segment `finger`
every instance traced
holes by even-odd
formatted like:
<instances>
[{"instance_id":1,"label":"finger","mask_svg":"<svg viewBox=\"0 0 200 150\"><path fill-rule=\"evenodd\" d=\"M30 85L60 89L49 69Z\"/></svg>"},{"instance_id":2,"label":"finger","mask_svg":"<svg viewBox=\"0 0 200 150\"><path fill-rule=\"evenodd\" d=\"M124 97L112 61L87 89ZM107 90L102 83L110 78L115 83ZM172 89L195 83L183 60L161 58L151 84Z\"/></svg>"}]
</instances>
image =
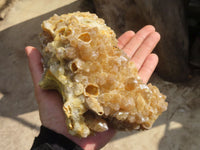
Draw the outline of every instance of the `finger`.
<instances>
[{"instance_id":1,"label":"finger","mask_svg":"<svg viewBox=\"0 0 200 150\"><path fill-rule=\"evenodd\" d=\"M29 67L31 74L35 87L39 84L38 83L40 80L42 76L43 70L41 62L41 56L39 52L36 48L29 46L25 48L26 53L28 57Z\"/></svg>"},{"instance_id":2,"label":"finger","mask_svg":"<svg viewBox=\"0 0 200 150\"><path fill-rule=\"evenodd\" d=\"M135 63L137 69L139 70L146 58L153 50L157 44L160 39L160 34L157 32L153 32L151 33L150 33L148 37L145 39L141 45L137 50L133 56L131 60Z\"/></svg>"},{"instance_id":3,"label":"finger","mask_svg":"<svg viewBox=\"0 0 200 150\"><path fill-rule=\"evenodd\" d=\"M150 53L149 57L148 55L142 66L140 70L139 71L139 75L145 84L146 83L147 83L149 79L154 71L158 63L158 57L157 55L152 53L151 55Z\"/></svg>"},{"instance_id":4,"label":"finger","mask_svg":"<svg viewBox=\"0 0 200 150\"><path fill-rule=\"evenodd\" d=\"M129 57L131 58L135 52L142 43L144 40L150 33L155 31L155 28L153 26L149 25L148 25L144 27L136 33L133 37L126 45L123 49L128 56Z\"/></svg>"},{"instance_id":5,"label":"finger","mask_svg":"<svg viewBox=\"0 0 200 150\"><path fill-rule=\"evenodd\" d=\"M135 34L136 33L132 31L128 31L123 34L118 38L118 47L121 49L126 45Z\"/></svg>"}]
</instances>

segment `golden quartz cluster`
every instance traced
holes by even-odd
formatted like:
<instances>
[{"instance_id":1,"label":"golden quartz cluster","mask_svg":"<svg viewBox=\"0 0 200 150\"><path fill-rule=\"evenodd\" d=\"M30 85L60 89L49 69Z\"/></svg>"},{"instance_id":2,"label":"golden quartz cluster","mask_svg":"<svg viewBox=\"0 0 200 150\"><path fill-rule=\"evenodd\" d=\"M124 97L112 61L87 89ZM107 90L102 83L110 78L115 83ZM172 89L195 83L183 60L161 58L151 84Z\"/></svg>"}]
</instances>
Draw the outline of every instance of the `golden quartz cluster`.
<instances>
[{"instance_id":1,"label":"golden quartz cluster","mask_svg":"<svg viewBox=\"0 0 200 150\"><path fill-rule=\"evenodd\" d=\"M149 129L161 113L167 109L166 96L160 93L157 87L144 84L138 75L138 72L134 64L126 55L122 50L117 47L117 43L116 36L113 30L105 24L104 20L99 18L94 14L87 12L76 12L74 13L64 14L60 16L55 15L42 23L42 27L43 31L40 35L40 39L42 44L42 48L41 53L43 57L44 73L40 86L44 89L55 89L61 93L64 102L63 109L66 115L66 124L69 131L72 135L77 135L81 137L86 137L92 133L106 131L110 127L121 130L144 129Z\"/></svg>"}]
</instances>

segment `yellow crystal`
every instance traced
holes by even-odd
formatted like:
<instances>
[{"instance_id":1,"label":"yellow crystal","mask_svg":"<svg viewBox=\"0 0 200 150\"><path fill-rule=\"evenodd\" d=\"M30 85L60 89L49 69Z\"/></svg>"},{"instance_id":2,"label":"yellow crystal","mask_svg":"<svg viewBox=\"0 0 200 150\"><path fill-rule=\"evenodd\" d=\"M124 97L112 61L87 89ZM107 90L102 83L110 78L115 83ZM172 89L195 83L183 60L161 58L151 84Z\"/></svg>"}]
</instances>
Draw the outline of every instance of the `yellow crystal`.
<instances>
[{"instance_id":1,"label":"yellow crystal","mask_svg":"<svg viewBox=\"0 0 200 150\"><path fill-rule=\"evenodd\" d=\"M109 127L115 128L120 130L145 129L149 129L160 114L167 109L166 96L165 96L159 92L158 88L149 84L147 85L142 82L135 67L133 62L131 62L124 52L117 47L117 42L115 33L111 28L105 25L104 20L99 18L94 14L87 12L76 12L74 13L64 14L60 16L55 15L42 23L42 27L43 31L40 35L40 39L42 44L42 48L41 53L43 57L43 63L45 70L40 86L44 89L57 89L61 94L64 102L63 109L66 115L66 124L71 134L86 137L94 132L102 132L108 130Z\"/></svg>"}]
</instances>

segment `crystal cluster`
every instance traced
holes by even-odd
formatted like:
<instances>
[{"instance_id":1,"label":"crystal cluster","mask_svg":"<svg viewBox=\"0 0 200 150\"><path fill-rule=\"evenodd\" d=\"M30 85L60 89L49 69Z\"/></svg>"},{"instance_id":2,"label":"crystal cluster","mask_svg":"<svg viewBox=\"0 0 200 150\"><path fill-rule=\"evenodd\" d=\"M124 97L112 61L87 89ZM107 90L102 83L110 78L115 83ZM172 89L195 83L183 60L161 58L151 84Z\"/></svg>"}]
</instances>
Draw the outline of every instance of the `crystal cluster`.
<instances>
[{"instance_id":1,"label":"crystal cluster","mask_svg":"<svg viewBox=\"0 0 200 150\"><path fill-rule=\"evenodd\" d=\"M64 102L63 109L66 115L66 124L69 131L72 135L77 135L82 137L86 137L92 133L106 131L110 127L121 130L144 129L149 129L160 114L167 109L166 96L165 96L159 92L158 88L150 84L147 85L143 83L138 75L138 72L136 68L123 51L117 47L117 42L115 33L110 27L106 26L103 19L98 18L95 14L91 14L88 12L76 12L74 13L64 14L60 16L55 15L42 23L42 27L43 31L40 35L40 39L42 44L42 48L41 53L43 57L43 63L45 71L42 79L39 85L44 89L55 89L61 93Z\"/></svg>"}]
</instances>

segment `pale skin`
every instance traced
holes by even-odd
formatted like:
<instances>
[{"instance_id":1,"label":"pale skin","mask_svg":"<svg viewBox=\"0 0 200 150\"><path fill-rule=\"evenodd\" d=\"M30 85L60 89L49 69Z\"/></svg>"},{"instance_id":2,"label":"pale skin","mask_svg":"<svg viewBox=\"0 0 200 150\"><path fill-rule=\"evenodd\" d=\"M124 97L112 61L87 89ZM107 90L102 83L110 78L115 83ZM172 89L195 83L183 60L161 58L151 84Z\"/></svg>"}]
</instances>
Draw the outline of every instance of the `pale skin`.
<instances>
[{"instance_id":1,"label":"pale skin","mask_svg":"<svg viewBox=\"0 0 200 150\"><path fill-rule=\"evenodd\" d=\"M43 90L39 87L38 83L42 76L43 72L43 68L41 62L41 56L38 50L31 46L27 46L25 50L28 57L30 71L32 76L37 104L39 109L40 118L42 125L52 130L65 136L73 141L79 145L86 150L90 150L99 149L107 144L110 139L115 135L116 131L113 129L109 129L108 131L100 133L96 133L95 136L90 136L86 138L81 138L70 135L67 130L65 123L66 118L62 108L63 103L60 95L55 91L49 90ZM139 72L139 76L140 76L144 83L147 83L152 74L156 67L158 62L158 56L152 52L155 47L160 40L160 36L158 32L156 32L154 27L150 25L147 25L136 33L132 31L128 31L121 35L118 39L118 44L119 48L123 50L131 59L135 64Z\"/></svg>"}]
</instances>

